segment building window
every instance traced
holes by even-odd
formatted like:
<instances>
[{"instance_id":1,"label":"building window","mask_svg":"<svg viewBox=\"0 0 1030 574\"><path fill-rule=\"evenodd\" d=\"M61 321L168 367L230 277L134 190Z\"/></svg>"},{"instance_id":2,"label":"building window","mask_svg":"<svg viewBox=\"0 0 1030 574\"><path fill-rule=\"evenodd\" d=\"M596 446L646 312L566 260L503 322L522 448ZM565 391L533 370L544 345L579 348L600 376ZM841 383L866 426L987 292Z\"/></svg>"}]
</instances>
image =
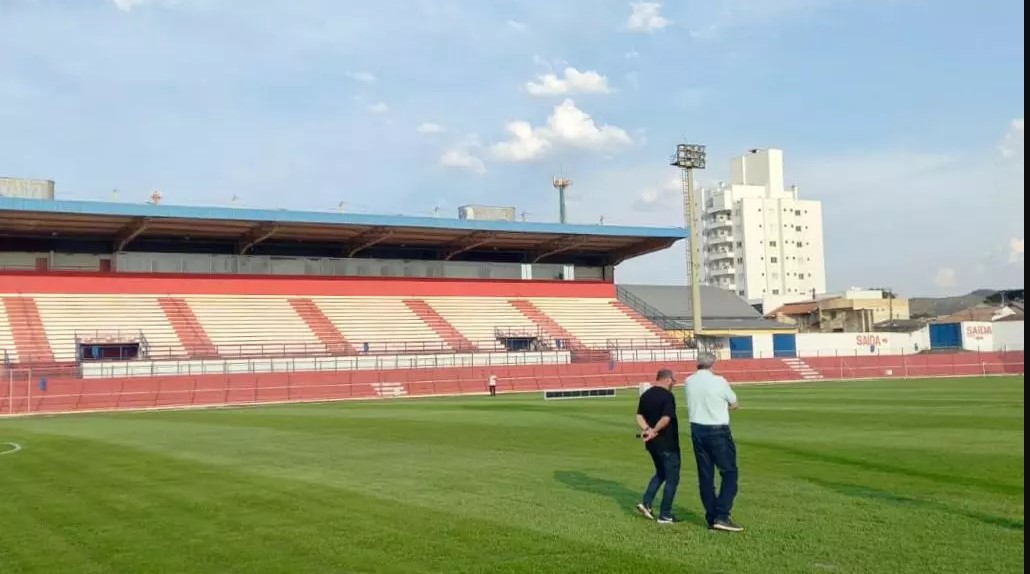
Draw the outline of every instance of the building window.
<instances>
[{"instance_id":1,"label":"building window","mask_svg":"<svg viewBox=\"0 0 1030 574\"><path fill-rule=\"evenodd\" d=\"M741 290L739 292L738 290L738 295L742 297L745 296L745 291Z\"/></svg>"},{"instance_id":2,"label":"building window","mask_svg":"<svg viewBox=\"0 0 1030 574\"><path fill-rule=\"evenodd\" d=\"M736 247L742 247L742 243L741 241L737 241L736 243Z\"/></svg>"},{"instance_id":3,"label":"building window","mask_svg":"<svg viewBox=\"0 0 1030 574\"><path fill-rule=\"evenodd\" d=\"M795 226L795 230L796 232L800 232L802 231L802 227L800 226Z\"/></svg>"},{"instance_id":4,"label":"building window","mask_svg":"<svg viewBox=\"0 0 1030 574\"><path fill-rule=\"evenodd\" d=\"M770 247L775 247L777 246L777 242L775 241L770 241L769 244Z\"/></svg>"},{"instance_id":5,"label":"building window","mask_svg":"<svg viewBox=\"0 0 1030 574\"><path fill-rule=\"evenodd\" d=\"M801 248L803 247L803 243L801 242L797 242L796 245L796 247Z\"/></svg>"},{"instance_id":6,"label":"building window","mask_svg":"<svg viewBox=\"0 0 1030 574\"><path fill-rule=\"evenodd\" d=\"M771 257L770 260L771 263L778 263L778 257Z\"/></svg>"},{"instance_id":7,"label":"building window","mask_svg":"<svg viewBox=\"0 0 1030 574\"><path fill-rule=\"evenodd\" d=\"M780 293L778 289L773 289L772 292L773 295L779 295Z\"/></svg>"},{"instance_id":8,"label":"building window","mask_svg":"<svg viewBox=\"0 0 1030 574\"><path fill-rule=\"evenodd\" d=\"M803 273L799 273L798 276L799 279L804 279L805 277Z\"/></svg>"},{"instance_id":9,"label":"building window","mask_svg":"<svg viewBox=\"0 0 1030 574\"><path fill-rule=\"evenodd\" d=\"M800 216L802 214L801 210L795 210L795 216Z\"/></svg>"},{"instance_id":10,"label":"building window","mask_svg":"<svg viewBox=\"0 0 1030 574\"><path fill-rule=\"evenodd\" d=\"M744 261L742 257L738 257L736 260L737 263L743 263L743 261Z\"/></svg>"}]
</instances>

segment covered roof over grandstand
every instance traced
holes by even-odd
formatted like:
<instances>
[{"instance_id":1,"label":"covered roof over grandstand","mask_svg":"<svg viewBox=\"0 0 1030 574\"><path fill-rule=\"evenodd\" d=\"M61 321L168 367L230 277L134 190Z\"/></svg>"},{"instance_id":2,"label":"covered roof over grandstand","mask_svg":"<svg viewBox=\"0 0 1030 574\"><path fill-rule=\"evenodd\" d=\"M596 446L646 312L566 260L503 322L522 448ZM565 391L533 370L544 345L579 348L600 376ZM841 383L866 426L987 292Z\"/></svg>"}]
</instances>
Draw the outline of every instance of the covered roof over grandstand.
<instances>
[{"instance_id":1,"label":"covered roof over grandstand","mask_svg":"<svg viewBox=\"0 0 1030 574\"><path fill-rule=\"evenodd\" d=\"M701 285L701 295L703 328L707 332L723 332L728 334L748 332L795 332L795 326L764 318L761 314L745 301L732 292L712 286ZM651 316L656 313L661 315L662 323L670 324L672 329L693 330L692 303L689 286L637 285L618 285L619 299L654 321L660 317Z\"/></svg>"},{"instance_id":2,"label":"covered roof over grandstand","mask_svg":"<svg viewBox=\"0 0 1030 574\"><path fill-rule=\"evenodd\" d=\"M302 247L312 248L312 254L346 257L399 257L422 259L541 262L581 262L598 265L613 265L627 259L667 248L687 235L684 229L477 220L239 208L175 206L171 205L35 199L0 197L0 237L28 240L66 240L85 247L87 241L106 242L112 251L153 249L171 252L173 243L181 247L193 244L208 250L228 250L240 254L280 254L284 248L297 255Z\"/></svg>"}]
</instances>

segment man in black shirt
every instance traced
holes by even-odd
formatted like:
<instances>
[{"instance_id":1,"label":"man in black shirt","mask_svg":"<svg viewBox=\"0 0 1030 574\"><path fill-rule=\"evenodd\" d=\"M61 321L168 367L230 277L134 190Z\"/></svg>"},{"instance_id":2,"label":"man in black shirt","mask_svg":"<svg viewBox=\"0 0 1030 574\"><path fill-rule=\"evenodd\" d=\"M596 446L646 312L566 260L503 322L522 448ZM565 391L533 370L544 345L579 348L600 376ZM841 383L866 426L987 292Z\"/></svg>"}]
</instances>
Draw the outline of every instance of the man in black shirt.
<instances>
[{"instance_id":1,"label":"man in black shirt","mask_svg":"<svg viewBox=\"0 0 1030 574\"><path fill-rule=\"evenodd\" d=\"M640 396L636 419L646 449L653 461L655 473L645 491L641 503L635 508L648 519L654 519L652 504L660 487L664 484L664 490L658 520L659 524L670 524L676 522L671 510L680 478L681 459L675 397L671 390L675 384L674 373L669 369L660 369L657 374L655 383Z\"/></svg>"}]
</instances>

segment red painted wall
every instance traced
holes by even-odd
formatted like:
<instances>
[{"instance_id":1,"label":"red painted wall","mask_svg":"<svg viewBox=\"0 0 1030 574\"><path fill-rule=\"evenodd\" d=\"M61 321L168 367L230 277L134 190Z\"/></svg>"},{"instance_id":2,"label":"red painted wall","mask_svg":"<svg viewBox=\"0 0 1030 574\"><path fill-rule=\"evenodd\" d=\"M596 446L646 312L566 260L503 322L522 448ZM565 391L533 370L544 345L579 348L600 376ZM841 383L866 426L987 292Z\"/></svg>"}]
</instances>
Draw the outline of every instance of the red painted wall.
<instances>
[{"instance_id":1,"label":"red painted wall","mask_svg":"<svg viewBox=\"0 0 1030 574\"><path fill-rule=\"evenodd\" d=\"M615 285L609 282L494 280L462 280L429 278L405 279L349 277L298 277L223 275L187 275L120 273L49 273L43 274L10 272L0 274L0 293L151 294L270 295L295 296L391 296L414 297L457 296L523 297L577 297L616 298Z\"/></svg>"},{"instance_id":2,"label":"red painted wall","mask_svg":"<svg viewBox=\"0 0 1030 574\"><path fill-rule=\"evenodd\" d=\"M524 367L463 368L305 373L281 373L105 379L101 380L50 377L46 392L39 390L37 377L16 373L13 395L8 396L7 384L0 387L0 413L53 412L256 403L286 401L376 398L375 383L400 383L410 396L484 393L489 375L497 375L501 392L615 386L632 386L652 380L657 369L668 366L684 373L693 371L693 364L625 363L613 365L599 363ZM1025 355L1021 352L999 353L804 359L827 379L956 376L980 376L986 374L1023 374ZM779 359L747 359L720 362L715 369L733 383L745 383L800 380L800 376Z\"/></svg>"}]
</instances>

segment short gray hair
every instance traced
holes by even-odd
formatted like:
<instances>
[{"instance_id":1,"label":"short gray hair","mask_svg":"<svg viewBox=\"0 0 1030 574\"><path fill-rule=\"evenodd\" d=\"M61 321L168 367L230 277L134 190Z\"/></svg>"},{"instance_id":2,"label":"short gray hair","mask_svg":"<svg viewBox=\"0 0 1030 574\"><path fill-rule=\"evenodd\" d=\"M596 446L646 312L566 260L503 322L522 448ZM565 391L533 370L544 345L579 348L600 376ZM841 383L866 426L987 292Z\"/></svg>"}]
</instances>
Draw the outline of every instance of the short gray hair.
<instances>
[{"instance_id":1,"label":"short gray hair","mask_svg":"<svg viewBox=\"0 0 1030 574\"><path fill-rule=\"evenodd\" d=\"M697 361L697 367L700 369L710 369L715 363L717 359L715 355L711 353L707 352L703 352L698 354Z\"/></svg>"}]
</instances>

